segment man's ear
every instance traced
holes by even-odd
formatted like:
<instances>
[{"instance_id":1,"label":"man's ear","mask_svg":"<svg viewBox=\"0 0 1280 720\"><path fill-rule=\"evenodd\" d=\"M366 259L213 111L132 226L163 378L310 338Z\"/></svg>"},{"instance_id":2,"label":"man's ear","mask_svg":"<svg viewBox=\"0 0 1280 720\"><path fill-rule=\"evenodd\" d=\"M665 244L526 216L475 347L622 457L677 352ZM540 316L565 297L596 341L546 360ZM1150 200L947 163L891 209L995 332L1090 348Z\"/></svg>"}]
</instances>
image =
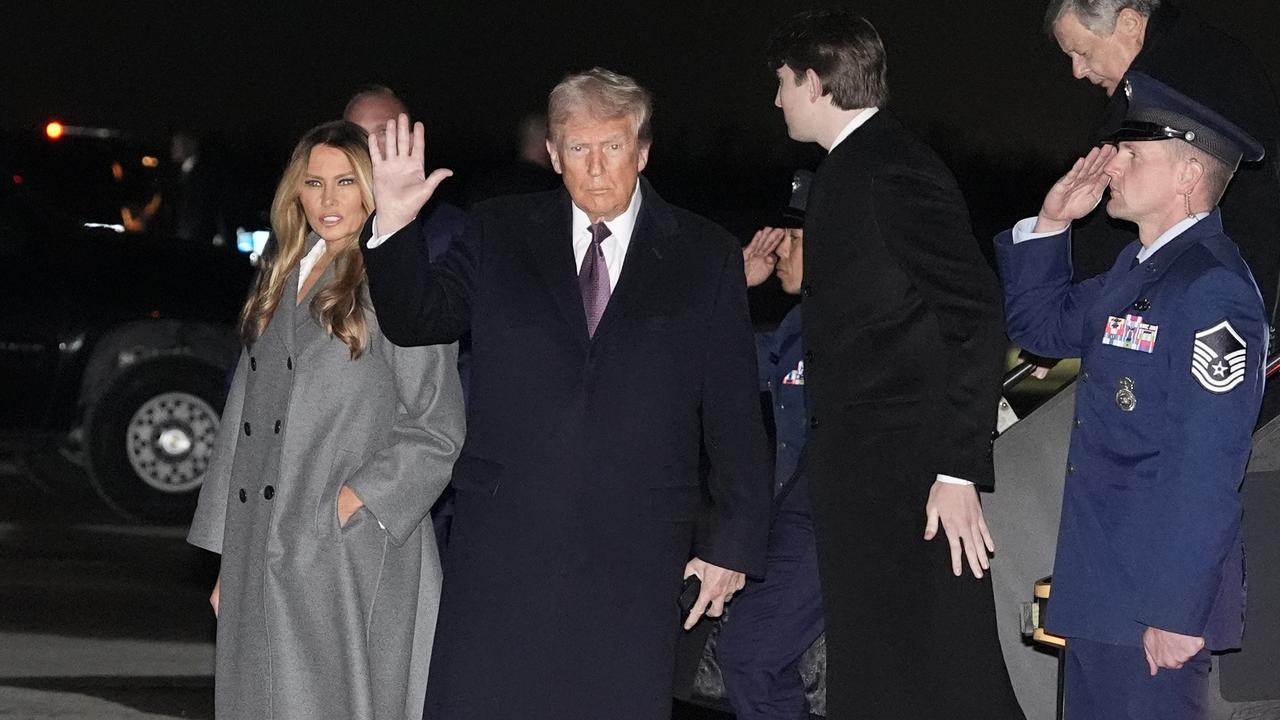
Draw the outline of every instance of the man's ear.
<instances>
[{"instance_id":1,"label":"man's ear","mask_svg":"<svg viewBox=\"0 0 1280 720\"><path fill-rule=\"evenodd\" d=\"M637 139L637 171L642 173L647 165L650 149L652 144L650 140L644 139Z\"/></svg>"},{"instance_id":2,"label":"man's ear","mask_svg":"<svg viewBox=\"0 0 1280 720\"><path fill-rule=\"evenodd\" d=\"M1206 169L1202 162L1196 157L1191 157L1184 164L1177 180L1177 187L1179 194L1188 195L1193 194L1201 182L1206 172Z\"/></svg>"},{"instance_id":3,"label":"man's ear","mask_svg":"<svg viewBox=\"0 0 1280 720\"><path fill-rule=\"evenodd\" d=\"M1146 29L1149 19L1132 8L1124 8L1118 13L1113 33L1119 34L1120 38L1140 49L1144 42Z\"/></svg>"},{"instance_id":4,"label":"man's ear","mask_svg":"<svg viewBox=\"0 0 1280 720\"><path fill-rule=\"evenodd\" d=\"M562 170L558 153L558 149L549 138L546 142L546 146L551 163L553 168L558 174L562 174Z\"/></svg>"},{"instance_id":5,"label":"man's ear","mask_svg":"<svg viewBox=\"0 0 1280 720\"><path fill-rule=\"evenodd\" d=\"M812 68L808 68L805 72L805 84L808 98L810 102L815 102L825 94L823 88L822 80Z\"/></svg>"}]
</instances>

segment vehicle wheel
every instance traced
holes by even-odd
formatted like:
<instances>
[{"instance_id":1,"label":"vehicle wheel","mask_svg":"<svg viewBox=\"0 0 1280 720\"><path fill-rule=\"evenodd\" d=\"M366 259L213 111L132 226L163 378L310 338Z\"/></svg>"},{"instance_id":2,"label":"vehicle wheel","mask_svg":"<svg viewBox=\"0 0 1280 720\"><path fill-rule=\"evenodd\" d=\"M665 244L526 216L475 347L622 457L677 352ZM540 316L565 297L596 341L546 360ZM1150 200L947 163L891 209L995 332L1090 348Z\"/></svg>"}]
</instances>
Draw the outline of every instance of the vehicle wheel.
<instances>
[{"instance_id":1,"label":"vehicle wheel","mask_svg":"<svg viewBox=\"0 0 1280 720\"><path fill-rule=\"evenodd\" d=\"M191 519L205 471L210 459L226 392L225 376L216 368L191 360L153 360L131 369L119 376L89 413L87 443L90 479L96 491L117 513L129 519L160 524L187 523Z\"/></svg>"}]
</instances>

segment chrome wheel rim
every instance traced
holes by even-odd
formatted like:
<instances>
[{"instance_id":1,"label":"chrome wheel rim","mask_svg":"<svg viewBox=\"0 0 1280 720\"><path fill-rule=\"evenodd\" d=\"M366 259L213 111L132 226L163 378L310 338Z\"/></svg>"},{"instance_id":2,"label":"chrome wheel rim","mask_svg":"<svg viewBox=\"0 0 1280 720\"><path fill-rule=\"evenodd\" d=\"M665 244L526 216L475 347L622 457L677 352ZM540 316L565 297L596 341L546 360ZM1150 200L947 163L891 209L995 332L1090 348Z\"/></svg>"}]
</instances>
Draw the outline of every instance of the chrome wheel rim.
<instances>
[{"instance_id":1,"label":"chrome wheel rim","mask_svg":"<svg viewBox=\"0 0 1280 720\"><path fill-rule=\"evenodd\" d=\"M151 489L173 494L189 492L199 487L209 463L220 416L206 401L191 393L171 392L154 396L141 405L131 418L126 431L126 453L135 474Z\"/></svg>"}]
</instances>

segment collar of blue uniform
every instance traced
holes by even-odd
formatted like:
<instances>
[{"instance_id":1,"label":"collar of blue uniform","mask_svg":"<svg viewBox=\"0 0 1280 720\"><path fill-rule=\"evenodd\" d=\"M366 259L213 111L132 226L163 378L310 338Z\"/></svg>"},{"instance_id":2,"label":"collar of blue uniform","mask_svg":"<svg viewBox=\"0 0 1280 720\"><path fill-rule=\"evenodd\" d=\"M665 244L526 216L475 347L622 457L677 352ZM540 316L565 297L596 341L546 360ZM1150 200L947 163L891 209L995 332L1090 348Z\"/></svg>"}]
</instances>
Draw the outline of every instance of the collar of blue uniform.
<instances>
[{"instance_id":1,"label":"collar of blue uniform","mask_svg":"<svg viewBox=\"0 0 1280 720\"><path fill-rule=\"evenodd\" d=\"M1134 241L1122 252L1117 260L1115 267L1129 268L1131 272L1159 273L1171 266L1178 256L1203 239L1223 234L1221 211L1215 208L1210 214L1164 245L1142 263L1130 268L1133 261L1142 247L1139 241Z\"/></svg>"}]
</instances>

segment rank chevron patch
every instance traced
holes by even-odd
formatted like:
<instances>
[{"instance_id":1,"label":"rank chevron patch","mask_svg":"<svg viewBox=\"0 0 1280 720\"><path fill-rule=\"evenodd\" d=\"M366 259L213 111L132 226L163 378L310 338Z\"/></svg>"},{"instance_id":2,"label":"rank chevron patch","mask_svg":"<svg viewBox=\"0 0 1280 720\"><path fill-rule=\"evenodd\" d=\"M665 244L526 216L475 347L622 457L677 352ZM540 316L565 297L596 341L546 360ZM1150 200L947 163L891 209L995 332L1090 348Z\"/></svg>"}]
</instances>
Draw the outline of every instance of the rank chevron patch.
<instances>
[{"instance_id":1,"label":"rank chevron patch","mask_svg":"<svg viewBox=\"0 0 1280 720\"><path fill-rule=\"evenodd\" d=\"M1228 392L1243 382L1246 370L1247 344L1226 319L1219 323L1196 333L1191 365L1191 373L1206 390L1219 394Z\"/></svg>"}]
</instances>

